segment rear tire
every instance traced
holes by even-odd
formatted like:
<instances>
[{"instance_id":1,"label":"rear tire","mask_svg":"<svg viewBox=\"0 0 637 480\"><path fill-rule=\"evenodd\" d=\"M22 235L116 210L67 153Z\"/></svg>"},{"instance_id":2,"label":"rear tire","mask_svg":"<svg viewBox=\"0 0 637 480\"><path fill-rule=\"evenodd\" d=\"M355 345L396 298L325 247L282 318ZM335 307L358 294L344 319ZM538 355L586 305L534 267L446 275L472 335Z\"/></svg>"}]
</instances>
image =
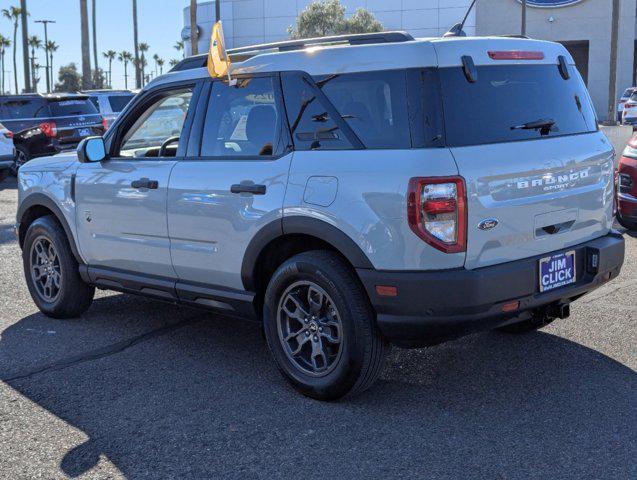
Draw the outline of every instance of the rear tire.
<instances>
[{"instance_id":1,"label":"rear tire","mask_svg":"<svg viewBox=\"0 0 637 480\"><path fill-rule=\"evenodd\" d=\"M23 264L26 282L30 293L33 300L42 313L54 318L62 319L78 317L90 307L95 293L95 288L85 283L80 276L78 263L73 254L64 230L53 216L45 216L37 219L30 225L26 233L23 248Z\"/></svg>"},{"instance_id":2,"label":"rear tire","mask_svg":"<svg viewBox=\"0 0 637 480\"><path fill-rule=\"evenodd\" d=\"M10 169L11 175L17 177L19 168L30 160L29 156L26 150L20 147L16 147L16 155L13 163Z\"/></svg>"},{"instance_id":3,"label":"rear tire","mask_svg":"<svg viewBox=\"0 0 637 480\"><path fill-rule=\"evenodd\" d=\"M388 344L377 328L374 313L363 288L351 267L335 253L327 251L311 251L296 255L280 266L272 276L265 295L264 306L264 331L267 343L279 370L295 389L304 395L320 400L335 400L348 395L352 396L362 392L371 386L381 372Z\"/></svg>"}]
</instances>

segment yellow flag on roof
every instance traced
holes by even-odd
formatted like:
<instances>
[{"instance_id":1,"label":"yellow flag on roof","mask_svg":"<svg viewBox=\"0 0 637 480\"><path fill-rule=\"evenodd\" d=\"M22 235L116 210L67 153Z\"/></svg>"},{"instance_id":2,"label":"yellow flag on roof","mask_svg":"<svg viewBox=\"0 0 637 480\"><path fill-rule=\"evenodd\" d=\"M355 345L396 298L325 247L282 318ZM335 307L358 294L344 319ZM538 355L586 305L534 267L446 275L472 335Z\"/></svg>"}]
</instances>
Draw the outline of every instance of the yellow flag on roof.
<instances>
[{"instance_id":1,"label":"yellow flag on roof","mask_svg":"<svg viewBox=\"0 0 637 480\"><path fill-rule=\"evenodd\" d=\"M221 21L215 23L213 28L210 45L207 64L208 71L211 77L216 78L220 78L228 75L229 79L229 70L231 62L227 56Z\"/></svg>"}]
</instances>

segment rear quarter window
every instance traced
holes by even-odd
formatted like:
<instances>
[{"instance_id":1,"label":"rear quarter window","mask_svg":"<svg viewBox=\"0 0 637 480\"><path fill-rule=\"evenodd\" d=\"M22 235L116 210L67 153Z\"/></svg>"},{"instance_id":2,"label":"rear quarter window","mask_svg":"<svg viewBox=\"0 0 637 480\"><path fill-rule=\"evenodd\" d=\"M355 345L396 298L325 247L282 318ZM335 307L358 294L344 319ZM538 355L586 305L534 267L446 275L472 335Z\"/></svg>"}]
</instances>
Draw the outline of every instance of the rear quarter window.
<instances>
[{"instance_id":1,"label":"rear quarter window","mask_svg":"<svg viewBox=\"0 0 637 480\"><path fill-rule=\"evenodd\" d=\"M469 83L460 67L440 68L439 73L443 98L446 138L446 142L450 147L526 140L592 132L597 130L596 117L583 81L575 68L570 67L571 77L565 81L560 74L557 65L537 65L510 65L477 67L478 74L476 83ZM556 123L547 136L542 137L539 130L514 128L537 120L550 120Z\"/></svg>"},{"instance_id":2,"label":"rear quarter window","mask_svg":"<svg viewBox=\"0 0 637 480\"><path fill-rule=\"evenodd\" d=\"M369 149L405 149L411 147L407 100L406 71L380 71L327 76L315 78L317 84L365 146Z\"/></svg>"},{"instance_id":3,"label":"rear quarter window","mask_svg":"<svg viewBox=\"0 0 637 480\"><path fill-rule=\"evenodd\" d=\"M131 101L134 96L132 95L113 95L108 97L108 101L113 112L116 113L123 111L127 104Z\"/></svg>"}]
</instances>

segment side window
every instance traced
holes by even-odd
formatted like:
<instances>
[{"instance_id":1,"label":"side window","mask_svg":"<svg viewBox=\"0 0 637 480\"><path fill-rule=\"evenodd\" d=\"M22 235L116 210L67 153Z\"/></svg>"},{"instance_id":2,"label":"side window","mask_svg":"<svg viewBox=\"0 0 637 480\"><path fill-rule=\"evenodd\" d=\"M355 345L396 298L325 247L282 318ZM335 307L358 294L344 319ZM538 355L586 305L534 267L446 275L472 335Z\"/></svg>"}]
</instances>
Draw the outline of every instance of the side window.
<instances>
[{"instance_id":1,"label":"side window","mask_svg":"<svg viewBox=\"0 0 637 480\"><path fill-rule=\"evenodd\" d=\"M366 148L371 149L393 148L398 149L407 149L411 147L411 141L409 128L406 81L406 71L382 71L333 75L316 79L323 92L363 143Z\"/></svg>"},{"instance_id":2,"label":"side window","mask_svg":"<svg viewBox=\"0 0 637 480\"><path fill-rule=\"evenodd\" d=\"M272 156L281 154L285 147L281 138L281 114L276 98L274 79L269 77L239 79L236 85L231 86L221 81L215 81L212 85L203 130L200 155L204 157Z\"/></svg>"},{"instance_id":3,"label":"side window","mask_svg":"<svg viewBox=\"0 0 637 480\"><path fill-rule=\"evenodd\" d=\"M119 156L126 157L159 157L160 150L164 145L164 156L175 156L177 147L193 92L193 88L189 87L164 94L139 114L138 117L123 136L119 150Z\"/></svg>"},{"instance_id":4,"label":"side window","mask_svg":"<svg viewBox=\"0 0 637 480\"><path fill-rule=\"evenodd\" d=\"M282 74L282 79L284 95L289 124L296 150L337 150L352 149L353 147L339 126L331 116L327 107L322 103L313 86L306 82L300 74L296 73Z\"/></svg>"}]
</instances>

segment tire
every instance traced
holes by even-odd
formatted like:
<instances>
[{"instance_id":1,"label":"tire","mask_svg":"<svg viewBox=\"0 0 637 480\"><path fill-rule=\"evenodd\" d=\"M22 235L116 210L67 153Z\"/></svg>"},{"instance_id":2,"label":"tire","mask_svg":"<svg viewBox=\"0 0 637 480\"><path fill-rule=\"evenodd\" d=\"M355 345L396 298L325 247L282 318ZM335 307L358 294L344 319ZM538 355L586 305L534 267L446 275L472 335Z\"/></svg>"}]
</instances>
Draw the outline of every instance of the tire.
<instances>
[{"instance_id":1,"label":"tire","mask_svg":"<svg viewBox=\"0 0 637 480\"><path fill-rule=\"evenodd\" d=\"M9 172L9 170L7 169L4 169L0 170L0 182L4 181L8 176Z\"/></svg>"},{"instance_id":2,"label":"tire","mask_svg":"<svg viewBox=\"0 0 637 480\"><path fill-rule=\"evenodd\" d=\"M543 328L547 326L552 323L555 319L543 320L538 319L534 318L507 325L495 329L500 332L511 334L524 334L533 332Z\"/></svg>"},{"instance_id":3,"label":"tire","mask_svg":"<svg viewBox=\"0 0 637 480\"><path fill-rule=\"evenodd\" d=\"M78 263L73 254L63 228L53 216L45 216L37 219L30 225L26 233L23 248L23 264L26 282L30 293L33 300L41 312L52 318L62 319L78 317L90 307L95 293L95 288L85 283L80 277Z\"/></svg>"},{"instance_id":4,"label":"tire","mask_svg":"<svg viewBox=\"0 0 637 480\"><path fill-rule=\"evenodd\" d=\"M278 368L297 391L311 398L328 401L358 394L370 387L381 372L388 344L377 328L374 313L362 285L351 267L335 253L327 251L311 251L296 255L282 264L273 275L267 288L264 301L264 331L267 343ZM322 356L314 355L316 349L323 352ZM300 353L293 355L300 345Z\"/></svg>"},{"instance_id":5,"label":"tire","mask_svg":"<svg viewBox=\"0 0 637 480\"><path fill-rule=\"evenodd\" d=\"M629 221L623 218L619 212L618 212L616 216L618 223L622 226L628 230L635 231L637 231L637 222L635 222Z\"/></svg>"},{"instance_id":6,"label":"tire","mask_svg":"<svg viewBox=\"0 0 637 480\"><path fill-rule=\"evenodd\" d=\"M19 169L22 165L30 160L30 158L27 151L20 147L16 147L16 156L13 164L10 169L11 175L17 177Z\"/></svg>"}]
</instances>

